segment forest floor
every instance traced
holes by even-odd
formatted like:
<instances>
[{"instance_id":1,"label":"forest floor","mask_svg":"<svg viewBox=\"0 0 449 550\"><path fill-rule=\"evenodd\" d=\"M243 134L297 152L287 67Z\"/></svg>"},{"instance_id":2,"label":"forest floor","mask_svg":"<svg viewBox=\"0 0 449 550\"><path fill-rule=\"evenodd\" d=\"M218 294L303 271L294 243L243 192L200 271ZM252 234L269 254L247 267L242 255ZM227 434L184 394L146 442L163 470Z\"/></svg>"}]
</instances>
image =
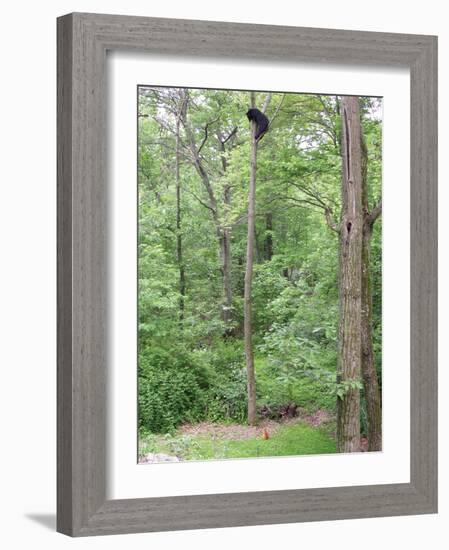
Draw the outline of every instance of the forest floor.
<instances>
[{"instance_id":1,"label":"forest floor","mask_svg":"<svg viewBox=\"0 0 449 550\"><path fill-rule=\"evenodd\" d=\"M256 426L249 426L244 424L203 422L195 424L185 424L172 434L147 434L139 439L139 463L143 463L235 458L245 458L321 454L336 453L335 434L335 420L325 410L319 410L312 414L304 413L299 416L281 421L263 420Z\"/></svg>"},{"instance_id":2,"label":"forest floor","mask_svg":"<svg viewBox=\"0 0 449 550\"><path fill-rule=\"evenodd\" d=\"M205 434L211 437L219 437L236 440L256 438L263 435L265 429L269 436L278 432L281 427L296 424L300 422L304 422L310 426L317 427L330 421L330 415L327 411L319 410L312 414L303 413L298 416L280 421L270 420L263 420L256 426L251 426L244 424L219 424L211 422L203 422L195 424L184 424L178 429L182 434L191 435L198 435Z\"/></svg>"}]
</instances>

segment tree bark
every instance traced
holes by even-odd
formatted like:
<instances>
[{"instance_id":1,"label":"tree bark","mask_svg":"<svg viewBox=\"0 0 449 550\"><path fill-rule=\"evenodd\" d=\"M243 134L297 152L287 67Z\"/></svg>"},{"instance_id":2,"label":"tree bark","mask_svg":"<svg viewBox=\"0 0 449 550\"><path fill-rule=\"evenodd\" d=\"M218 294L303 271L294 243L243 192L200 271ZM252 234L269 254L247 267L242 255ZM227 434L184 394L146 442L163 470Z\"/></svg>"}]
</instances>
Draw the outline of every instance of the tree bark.
<instances>
[{"instance_id":1,"label":"tree bark","mask_svg":"<svg viewBox=\"0 0 449 550\"><path fill-rule=\"evenodd\" d=\"M255 199L257 156L257 143L255 138L256 130L256 123L252 120L251 127L251 150L250 173L248 204L247 237L246 265L244 287L244 342L246 359L247 377L248 419L248 424L253 425L256 423L256 399L255 376L254 361L252 343L252 301L251 297L253 270L254 243L255 223ZM251 103L254 108L255 98L254 93L251 93Z\"/></svg>"},{"instance_id":2,"label":"tree bark","mask_svg":"<svg viewBox=\"0 0 449 550\"><path fill-rule=\"evenodd\" d=\"M367 166L367 151L365 141L362 133L361 137L362 159L362 197L363 219L362 266L362 317L361 326L362 348L362 362L361 366L364 388L368 430L368 451L382 451L382 424L381 397L375 363L372 335L372 294L371 271L371 243L374 222L380 214L381 203L370 213L368 195Z\"/></svg>"},{"instance_id":3,"label":"tree bark","mask_svg":"<svg viewBox=\"0 0 449 550\"><path fill-rule=\"evenodd\" d=\"M362 373L367 416L368 434L368 451L382 451L382 420L380 392L375 364L372 336L372 289L370 269L372 226L368 223L364 223L363 234L362 263L362 321L361 326L362 348Z\"/></svg>"},{"instance_id":4,"label":"tree bark","mask_svg":"<svg viewBox=\"0 0 449 550\"><path fill-rule=\"evenodd\" d=\"M351 96L342 97L341 109L342 125L342 218L340 234L340 278L339 282L340 308L339 331L339 357L337 382L343 385L344 395L337 397L337 444L339 452L355 452L360 450L360 390L356 387L351 387L350 383L359 383L361 374L361 299L363 218L362 220L362 164L361 141L361 125L358 98Z\"/></svg>"}]
</instances>

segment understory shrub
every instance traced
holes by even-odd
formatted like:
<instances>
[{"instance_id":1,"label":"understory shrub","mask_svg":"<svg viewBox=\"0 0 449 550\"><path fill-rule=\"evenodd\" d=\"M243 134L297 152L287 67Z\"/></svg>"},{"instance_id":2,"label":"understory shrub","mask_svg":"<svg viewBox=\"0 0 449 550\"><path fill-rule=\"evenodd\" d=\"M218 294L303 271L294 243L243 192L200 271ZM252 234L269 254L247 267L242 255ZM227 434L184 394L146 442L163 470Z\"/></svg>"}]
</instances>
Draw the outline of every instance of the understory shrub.
<instances>
[{"instance_id":1,"label":"understory shrub","mask_svg":"<svg viewBox=\"0 0 449 550\"><path fill-rule=\"evenodd\" d=\"M208 373L209 387L207 398L207 406L206 417L212 421L244 421L246 417L247 405L245 357L242 344L238 340L228 339L224 341L218 338L210 348L197 351L196 355L201 361Z\"/></svg>"},{"instance_id":2,"label":"understory shrub","mask_svg":"<svg viewBox=\"0 0 449 550\"><path fill-rule=\"evenodd\" d=\"M240 343L232 340L225 342L217 339L212 346L191 351L175 346L169 350L156 346L147 346L139 352L139 425L141 430L157 433L166 433L172 431L184 422L192 422L204 420L221 421L245 421L247 407L246 384L246 374L243 349Z\"/></svg>"},{"instance_id":3,"label":"understory shrub","mask_svg":"<svg viewBox=\"0 0 449 550\"><path fill-rule=\"evenodd\" d=\"M174 429L182 422L201 420L206 409L206 399L209 383L207 373L201 363L195 361L195 355L185 350L174 347L170 351L159 348L147 349L139 356L139 426L153 432L165 433Z\"/></svg>"}]
</instances>

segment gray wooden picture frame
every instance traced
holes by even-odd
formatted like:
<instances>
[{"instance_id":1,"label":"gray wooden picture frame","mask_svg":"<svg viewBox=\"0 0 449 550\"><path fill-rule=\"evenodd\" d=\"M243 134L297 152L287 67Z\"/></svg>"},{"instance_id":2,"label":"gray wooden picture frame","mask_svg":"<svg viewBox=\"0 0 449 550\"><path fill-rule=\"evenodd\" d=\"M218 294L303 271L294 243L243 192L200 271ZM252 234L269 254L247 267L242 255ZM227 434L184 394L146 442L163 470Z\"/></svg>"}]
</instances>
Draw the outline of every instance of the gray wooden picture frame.
<instances>
[{"instance_id":1,"label":"gray wooden picture frame","mask_svg":"<svg viewBox=\"0 0 449 550\"><path fill-rule=\"evenodd\" d=\"M437 512L437 38L429 36L365 32L74 13L58 18L58 328L57 531L74 536L222 527L432 513ZM396 484L116 500L106 500L106 381L108 361L107 350L107 253L106 110L106 53L109 49L190 56L379 65L410 68L411 78L411 411L411 483Z\"/></svg>"}]
</instances>

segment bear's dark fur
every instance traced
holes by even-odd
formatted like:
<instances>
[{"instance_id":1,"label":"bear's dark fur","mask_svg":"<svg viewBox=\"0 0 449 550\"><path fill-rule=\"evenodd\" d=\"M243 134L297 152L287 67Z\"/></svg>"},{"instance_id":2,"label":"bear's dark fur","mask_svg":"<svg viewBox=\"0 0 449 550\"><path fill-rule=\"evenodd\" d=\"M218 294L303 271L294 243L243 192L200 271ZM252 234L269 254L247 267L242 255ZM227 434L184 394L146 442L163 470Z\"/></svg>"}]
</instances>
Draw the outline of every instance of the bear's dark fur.
<instances>
[{"instance_id":1,"label":"bear's dark fur","mask_svg":"<svg viewBox=\"0 0 449 550\"><path fill-rule=\"evenodd\" d=\"M259 110L255 108L248 110L247 115L248 120L252 121L253 120L257 123L257 128L255 138L258 141L262 135L268 130L269 121L265 114Z\"/></svg>"}]
</instances>

